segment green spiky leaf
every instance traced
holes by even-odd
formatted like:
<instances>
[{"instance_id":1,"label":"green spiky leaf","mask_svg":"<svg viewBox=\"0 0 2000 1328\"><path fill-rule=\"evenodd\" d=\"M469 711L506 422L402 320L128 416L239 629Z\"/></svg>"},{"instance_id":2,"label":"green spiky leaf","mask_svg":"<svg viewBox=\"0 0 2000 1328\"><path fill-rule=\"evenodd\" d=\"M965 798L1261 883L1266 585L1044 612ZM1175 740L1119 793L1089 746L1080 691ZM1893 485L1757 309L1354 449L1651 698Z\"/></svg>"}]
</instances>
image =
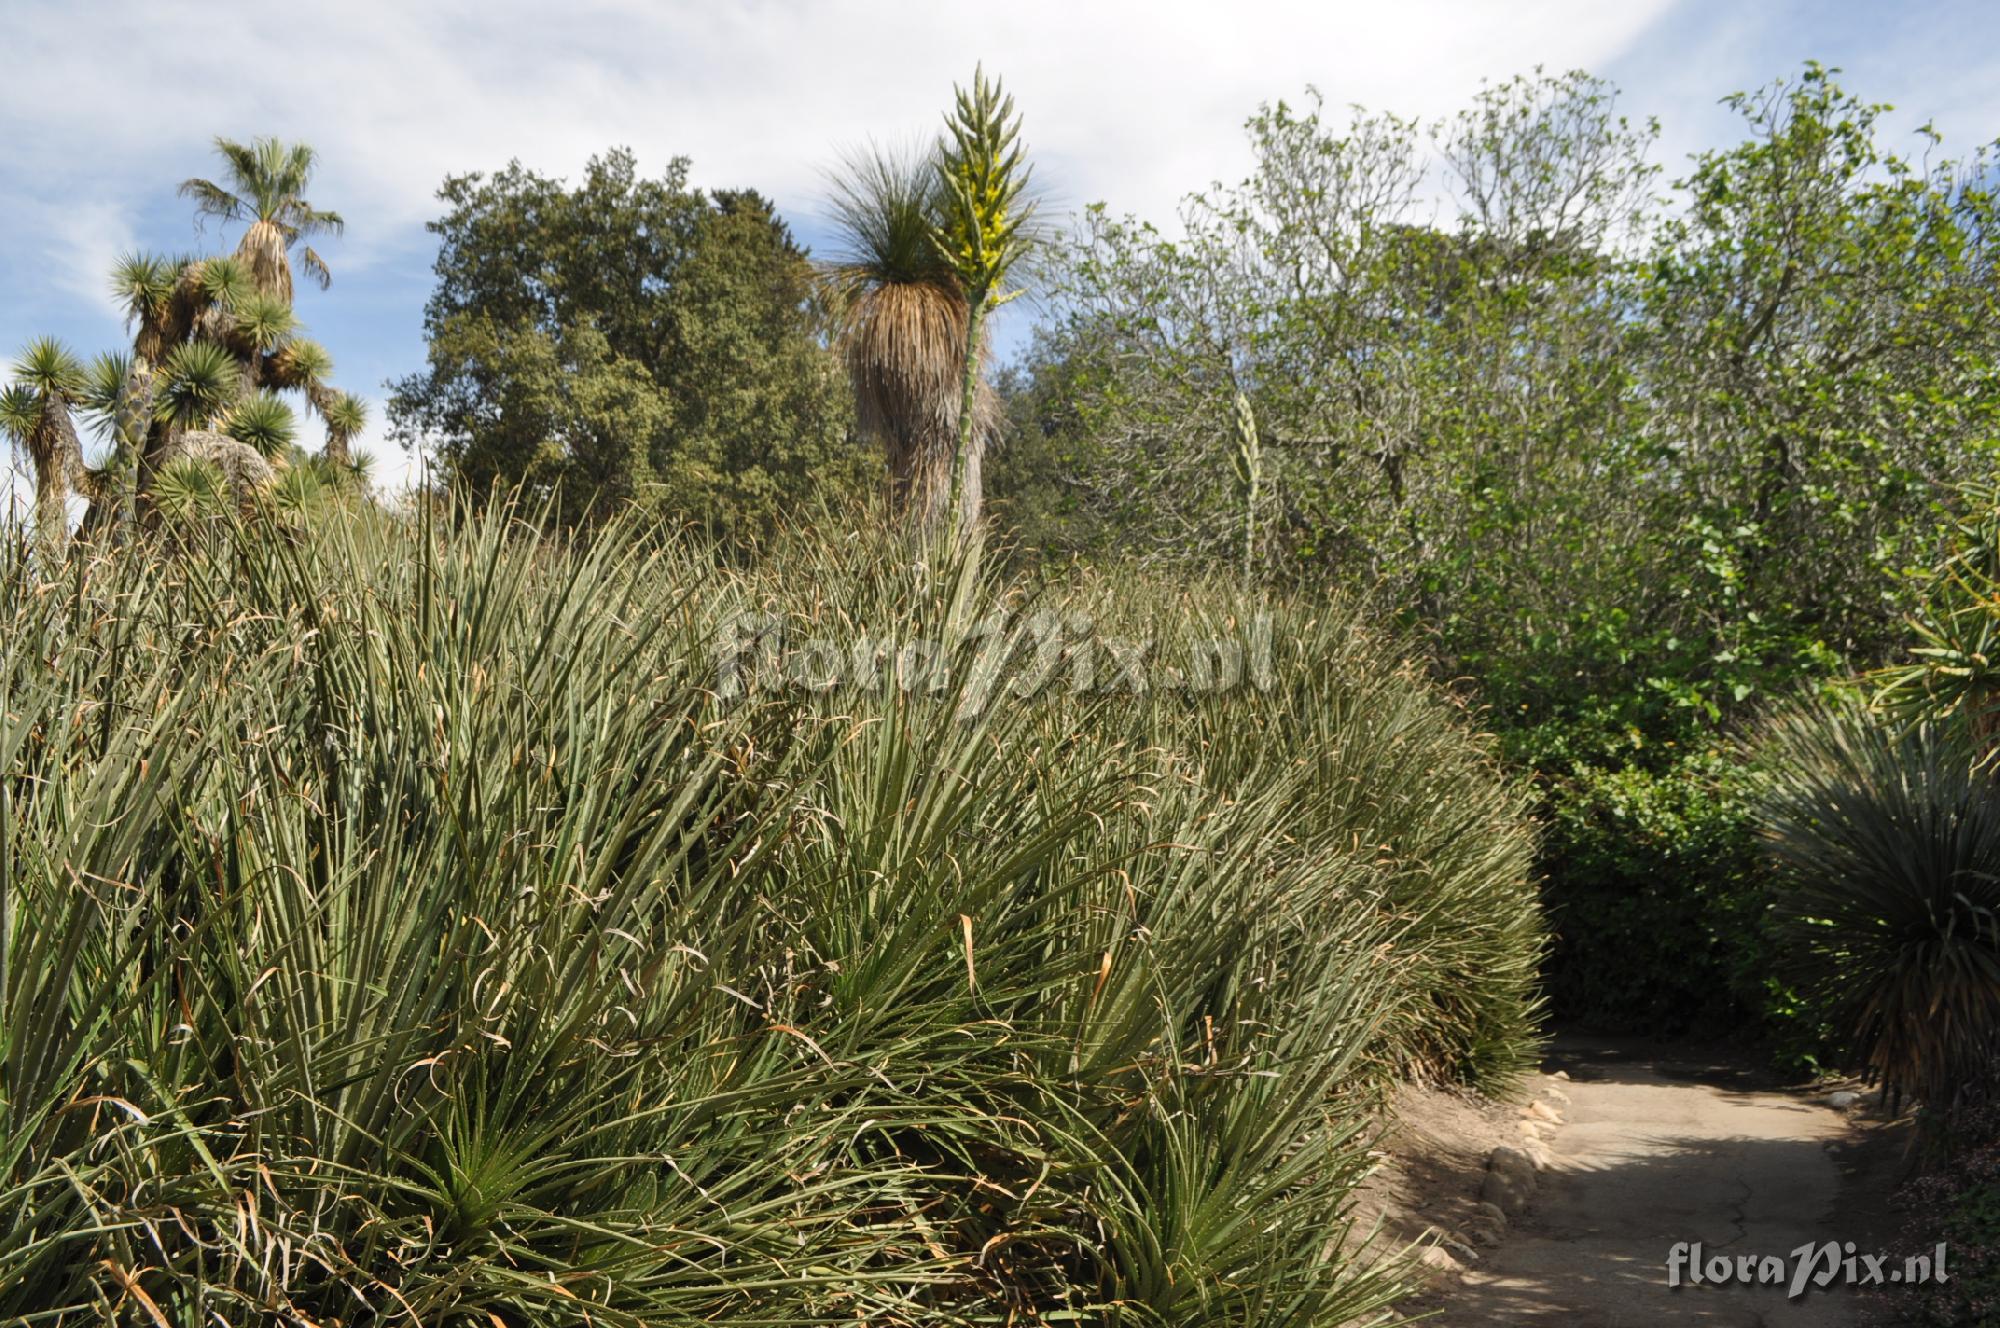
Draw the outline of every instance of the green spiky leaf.
<instances>
[{"instance_id":1,"label":"green spiky leaf","mask_svg":"<svg viewBox=\"0 0 2000 1328\"><path fill-rule=\"evenodd\" d=\"M185 427L200 427L219 417L236 398L241 388L241 368L226 347L204 342L189 342L176 347L162 366L154 399L155 417Z\"/></svg>"},{"instance_id":2,"label":"green spiky leaf","mask_svg":"<svg viewBox=\"0 0 2000 1328\"><path fill-rule=\"evenodd\" d=\"M281 457L296 439L298 425L293 410L286 402L267 391L252 395L238 402L230 412L222 429L227 435L249 445L267 458Z\"/></svg>"}]
</instances>

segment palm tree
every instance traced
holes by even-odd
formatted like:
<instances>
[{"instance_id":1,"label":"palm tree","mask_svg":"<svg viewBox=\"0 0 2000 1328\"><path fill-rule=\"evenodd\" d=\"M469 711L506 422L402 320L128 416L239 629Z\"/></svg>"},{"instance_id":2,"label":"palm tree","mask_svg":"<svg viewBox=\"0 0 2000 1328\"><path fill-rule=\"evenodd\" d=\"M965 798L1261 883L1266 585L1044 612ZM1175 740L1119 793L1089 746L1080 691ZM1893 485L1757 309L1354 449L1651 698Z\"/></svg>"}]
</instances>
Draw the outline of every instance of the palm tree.
<instances>
[{"instance_id":1,"label":"palm tree","mask_svg":"<svg viewBox=\"0 0 2000 1328\"><path fill-rule=\"evenodd\" d=\"M248 145L218 137L214 144L225 165L229 188L203 178L188 178L180 187L180 195L196 200L198 214L249 223L236 252L251 272L257 290L290 303L293 293L293 280L288 254L292 246L318 233L339 234L345 225L338 213L314 208L305 197L317 159L313 148L303 143L287 144L270 137L258 137ZM302 245L298 257L303 268L324 289L330 282L330 271L311 245Z\"/></svg>"},{"instance_id":2,"label":"palm tree","mask_svg":"<svg viewBox=\"0 0 2000 1328\"><path fill-rule=\"evenodd\" d=\"M61 550L67 536L67 503L73 482L79 489L90 487L71 414L84 392L87 380L83 365L55 338L43 337L31 343L14 366L15 381L0 397L0 429L28 453L34 475L36 527L43 548L53 554Z\"/></svg>"},{"instance_id":3,"label":"palm tree","mask_svg":"<svg viewBox=\"0 0 2000 1328\"><path fill-rule=\"evenodd\" d=\"M951 511L953 461L962 408L968 308L964 292L934 237L944 209L935 151L870 148L850 155L834 178L830 210L842 249L825 271L839 328L838 344L852 380L861 429L884 447L896 506L919 531L936 531ZM989 425L997 413L990 389L974 401L974 424ZM979 449L990 429L974 428L970 469L976 494Z\"/></svg>"}]
</instances>

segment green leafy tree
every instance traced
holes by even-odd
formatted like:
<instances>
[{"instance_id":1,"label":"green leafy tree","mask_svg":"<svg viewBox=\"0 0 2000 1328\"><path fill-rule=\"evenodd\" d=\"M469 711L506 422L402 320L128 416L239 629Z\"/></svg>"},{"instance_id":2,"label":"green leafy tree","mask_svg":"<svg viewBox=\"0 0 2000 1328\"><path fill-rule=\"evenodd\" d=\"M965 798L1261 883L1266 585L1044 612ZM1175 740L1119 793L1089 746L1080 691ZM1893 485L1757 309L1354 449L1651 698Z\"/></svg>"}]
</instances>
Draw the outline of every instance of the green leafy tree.
<instances>
[{"instance_id":1,"label":"green leafy tree","mask_svg":"<svg viewBox=\"0 0 2000 1328\"><path fill-rule=\"evenodd\" d=\"M1250 401L1265 471L1252 562L1267 578L1359 590L1433 643L1440 670L1476 689L1516 760L1533 770L1575 851L1546 859L1551 895L1579 927L1607 890L1593 842L1620 844L1619 879L1711 882L1661 898L1658 916L1710 922L1643 947L1588 931L1557 949L1664 981L1623 995L1667 1020L1679 955L1710 971L1740 971L1745 957L1715 947L1713 918L1753 907L1758 874L1742 870L1743 796L1705 790L1727 728L1771 696L1895 653L1955 484L1990 476L2000 418L2000 230L1990 152L1947 161L1927 130L1908 151L1884 138L1879 109L1840 90L1829 70L1809 65L1796 77L1735 99L1742 141L1696 155L1666 195L1649 157L1655 129L1620 117L1611 87L1579 73L1486 86L1465 112L1428 126L1365 111L1335 123L1317 101L1267 106L1249 125L1256 166L1243 182L1189 197L1179 235L1093 208L1051 264L1058 308L1012 383L1014 434L995 474L995 504L1035 548L1114 554L1178 569L1244 558L1244 495L1234 401ZM1978 622L1945 618L1932 645L1978 676ZM1624 835L1631 806L1685 806L1659 837ZM1452 199L1439 220L1432 181Z\"/></svg>"},{"instance_id":2,"label":"green leafy tree","mask_svg":"<svg viewBox=\"0 0 2000 1328\"><path fill-rule=\"evenodd\" d=\"M393 437L437 452L447 478L483 495L499 487L561 495L559 514L567 521L595 520L628 503L741 540L764 535L782 512L823 494L859 491L867 482L866 456L849 438L848 417L814 303L809 261L766 200L750 192L706 194L687 187L685 161L676 160L659 179L642 178L629 151L594 158L574 188L515 164L494 176L452 176L439 193L449 210L430 228L441 240L436 287L426 309L429 368L396 383L389 408Z\"/></svg>"}]
</instances>

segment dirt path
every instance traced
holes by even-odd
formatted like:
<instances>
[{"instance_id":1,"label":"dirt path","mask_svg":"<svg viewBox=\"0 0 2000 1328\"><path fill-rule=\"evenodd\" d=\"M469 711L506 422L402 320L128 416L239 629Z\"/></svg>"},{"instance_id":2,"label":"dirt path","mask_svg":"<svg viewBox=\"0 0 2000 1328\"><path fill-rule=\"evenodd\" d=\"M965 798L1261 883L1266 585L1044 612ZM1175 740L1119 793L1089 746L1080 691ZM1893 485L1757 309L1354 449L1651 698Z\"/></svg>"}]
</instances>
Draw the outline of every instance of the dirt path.
<instances>
[{"instance_id":1,"label":"dirt path","mask_svg":"<svg viewBox=\"0 0 2000 1328\"><path fill-rule=\"evenodd\" d=\"M1451 1328L1497 1323L1561 1324L1579 1328L1636 1328L1683 1323L1748 1328L1812 1328L1858 1324L1854 1295L1835 1288L1790 1301L1783 1286L1669 1286L1665 1270L1669 1252L1678 1242L1701 1242L1704 1256L1775 1255L1784 1258L1803 1243L1855 1240L1864 1251L1878 1246L1884 1168L1871 1159L1865 1174L1853 1174L1847 1122L1819 1098L1771 1087L1737 1066L1679 1053L1560 1043L1549 1065L1570 1074L1568 1120L1552 1141L1556 1160L1502 1246L1486 1251L1458 1288L1431 1298L1444 1312L1433 1322Z\"/></svg>"}]
</instances>

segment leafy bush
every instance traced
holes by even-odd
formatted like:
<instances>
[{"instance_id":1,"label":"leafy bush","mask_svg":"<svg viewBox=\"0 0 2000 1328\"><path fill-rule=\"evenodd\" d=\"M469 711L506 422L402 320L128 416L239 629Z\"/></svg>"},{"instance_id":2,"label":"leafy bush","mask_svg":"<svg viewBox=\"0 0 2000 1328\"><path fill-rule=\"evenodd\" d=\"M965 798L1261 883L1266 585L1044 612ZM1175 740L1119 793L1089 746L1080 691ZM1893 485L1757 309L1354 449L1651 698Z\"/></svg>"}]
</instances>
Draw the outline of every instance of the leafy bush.
<instances>
[{"instance_id":1,"label":"leafy bush","mask_svg":"<svg viewBox=\"0 0 2000 1328\"><path fill-rule=\"evenodd\" d=\"M1853 699L1802 704L1772 719L1761 738L1764 768L1758 811L1779 884L1775 905L1781 964L1803 995L1837 1030L1850 1063L1880 1078L1891 1095L1911 1094L1943 1113L1988 1085L2000 1032L2000 801L1989 771L1979 767L1966 730L1926 721L1894 727Z\"/></svg>"},{"instance_id":2,"label":"leafy bush","mask_svg":"<svg viewBox=\"0 0 2000 1328\"><path fill-rule=\"evenodd\" d=\"M1543 862L1553 926L1559 938L1549 973L1552 1000L1561 1012L1588 1023L1665 1035L1719 1027L1743 1009L1747 993L1738 987L1740 948L1754 942L1759 918L1754 885L1755 845L1737 791L1715 759L1703 755L1656 773L1634 768L1610 770L1584 766L1551 787Z\"/></svg>"},{"instance_id":3,"label":"leafy bush","mask_svg":"<svg viewBox=\"0 0 2000 1328\"><path fill-rule=\"evenodd\" d=\"M1347 614L1117 581L1046 591L924 565L858 534L741 572L627 529L586 544L539 539L501 516L405 526L368 514L258 541L204 526L177 559L134 545L41 582L25 554L0 571L0 828L0 1317L535 1324L1037 1322L1339 1324L1371 1313L1399 1292L1396 1261L1361 1267L1344 1217L1378 1092L1396 1074L1456 1075L1499 1086L1530 1051L1539 929L1520 802L1456 710ZM1144 678L1194 677L1231 653L1268 687L1130 689L1112 645L1153 635ZM820 686L818 640L847 644L846 686ZM1050 651L1042 626L1098 615Z\"/></svg>"},{"instance_id":4,"label":"leafy bush","mask_svg":"<svg viewBox=\"0 0 2000 1328\"><path fill-rule=\"evenodd\" d=\"M1769 880L1757 841L1750 782L1742 763L1712 749L1689 755L1661 770L1582 767L1549 785L1541 867L1555 941L1548 972L1551 1004L1559 1015L1589 1027L1662 1036L1748 1034L1764 1042L1782 1069L1812 1070L1825 1050L1825 1029L1774 970L1767 924Z\"/></svg>"}]
</instances>

